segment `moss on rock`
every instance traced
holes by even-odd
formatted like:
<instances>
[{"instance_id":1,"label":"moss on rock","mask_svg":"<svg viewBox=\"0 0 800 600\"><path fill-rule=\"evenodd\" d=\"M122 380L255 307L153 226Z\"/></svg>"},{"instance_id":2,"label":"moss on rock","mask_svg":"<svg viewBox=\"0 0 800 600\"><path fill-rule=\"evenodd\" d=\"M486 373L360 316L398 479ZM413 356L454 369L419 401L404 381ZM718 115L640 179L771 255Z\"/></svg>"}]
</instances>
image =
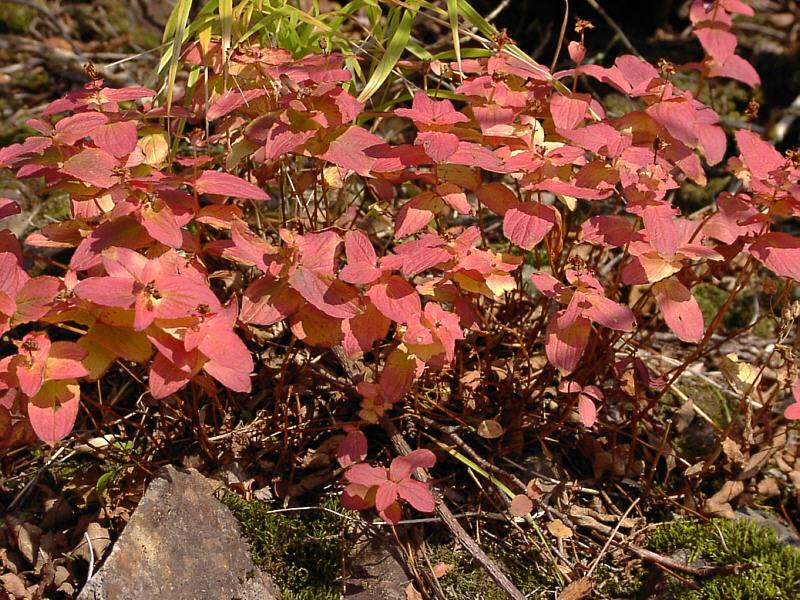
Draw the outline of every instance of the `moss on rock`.
<instances>
[{"instance_id":1,"label":"moss on rock","mask_svg":"<svg viewBox=\"0 0 800 600\"><path fill-rule=\"evenodd\" d=\"M753 562L757 567L738 573L694 580L700 590L692 590L682 582L672 578L666 581L666 597L687 600L703 599L712 600L785 600L800 598L800 551L780 541L773 530L745 518L735 520L715 519L702 523L690 520L672 522L658 527L649 534L645 544L647 548L665 555L683 553L690 564L701 561L705 564L722 565L739 565Z\"/></svg>"}]
</instances>

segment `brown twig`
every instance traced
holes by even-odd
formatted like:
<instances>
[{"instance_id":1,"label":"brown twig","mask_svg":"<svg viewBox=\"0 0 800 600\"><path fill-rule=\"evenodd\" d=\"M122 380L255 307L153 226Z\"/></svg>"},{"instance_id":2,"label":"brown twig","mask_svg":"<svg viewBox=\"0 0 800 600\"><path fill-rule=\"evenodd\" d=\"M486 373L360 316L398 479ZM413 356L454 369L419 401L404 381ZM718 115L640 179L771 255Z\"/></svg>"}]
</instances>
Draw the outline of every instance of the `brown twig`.
<instances>
[{"instance_id":1,"label":"brown twig","mask_svg":"<svg viewBox=\"0 0 800 600\"><path fill-rule=\"evenodd\" d=\"M436 513L442 520L462 547L476 560L493 580L509 597L515 600L525 600L526 596L522 593L497 565L493 560L489 558L481 548L457 520L444 502L440 500L436 505ZM397 452L403 455L410 453L412 450L400 432L388 417L384 416L381 421L381 425L388 435L392 444ZM418 480L425 482L430 481L430 475L423 469L417 469L415 475Z\"/></svg>"}]
</instances>

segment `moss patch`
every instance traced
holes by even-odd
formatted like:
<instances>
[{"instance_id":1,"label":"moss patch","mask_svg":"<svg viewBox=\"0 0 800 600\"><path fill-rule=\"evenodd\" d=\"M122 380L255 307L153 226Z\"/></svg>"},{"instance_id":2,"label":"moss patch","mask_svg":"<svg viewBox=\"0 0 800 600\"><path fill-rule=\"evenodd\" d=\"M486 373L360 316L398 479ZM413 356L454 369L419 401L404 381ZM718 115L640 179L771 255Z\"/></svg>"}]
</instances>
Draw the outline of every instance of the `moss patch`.
<instances>
[{"instance_id":1,"label":"moss patch","mask_svg":"<svg viewBox=\"0 0 800 600\"><path fill-rule=\"evenodd\" d=\"M737 575L724 575L696 581L700 591L690 589L680 581L672 579L667 581L668 597L683 600L705 599L712 600L776 600L800 598L800 551L781 542L772 530L746 519L733 520L715 519L708 522L680 521L666 524L654 530L646 540L646 547L667 556L680 551L688 552L688 563L696 561L717 565L732 565L755 562L760 566Z\"/></svg>"},{"instance_id":2,"label":"moss patch","mask_svg":"<svg viewBox=\"0 0 800 600\"><path fill-rule=\"evenodd\" d=\"M504 600L508 597L487 575L484 569L476 564L458 549L454 549L451 542L431 545L430 560L431 564L444 563L455 567L438 581L447 597L456 600ZM551 572L547 572L548 564L545 558L531 551L522 549L514 550L483 546L487 553L503 570L520 590L531 598L550 597L559 587Z\"/></svg>"},{"instance_id":3,"label":"moss patch","mask_svg":"<svg viewBox=\"0 0 800 600\"><path fill-rule=\"evenodd\" d=\"M225 492L221 499L239 521L250 544L251 555L254 563L272 576L280 588L284 600L336 600L340 599L342 570L349 547L344 535L341 518L322 510L315 510L292 513L274 513L270 505L256 500L248 501L233 493ZM334 510L342 511L337 498L326 498L320 505Z\"/></svg>"}]
</instances>

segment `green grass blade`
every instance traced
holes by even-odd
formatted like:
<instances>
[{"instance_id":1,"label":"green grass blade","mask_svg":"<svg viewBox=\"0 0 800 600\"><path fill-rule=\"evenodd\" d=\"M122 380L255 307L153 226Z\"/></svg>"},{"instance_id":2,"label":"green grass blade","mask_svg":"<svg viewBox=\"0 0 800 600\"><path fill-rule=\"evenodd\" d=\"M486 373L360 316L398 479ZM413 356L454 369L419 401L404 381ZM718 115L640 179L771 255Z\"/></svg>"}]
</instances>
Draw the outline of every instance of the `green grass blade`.
<instances>
[{"instance_id":1,"label":"green grass blade","mask_svg":"<svg viewBox=\"0 0 800 600\"><path fill-rule=\"evenodd\" d=\"M459 28L459 0L447 0L447 7L451 30L453 41L453 47L458 65L459 73L462 73L462 63Z\"/></svg>"},{"instance_id":2,"label":"green grass blade","mask_svg":"<svg viewBox=\"0 0 800 600\"><path fill-rule=\"evenodd\" d=\"M363 102L370 98L376 92L388 77L408 44L416 11L404 9L398 25L391 33L389 43L384 54L358 98L359 101Z\"/></svg>"},{"instance_id":3,"label":"green grass blade","mask_svg":"<svg viewBox=\"0 0 800 600\"><path fill-rule=\"evenodd\" d=\"M165 84L166 88L166 106L168 114L171 107L175 82L180 59L181 49L183 42L190 11L192 6L192 0L178 0L169 20L167 29L165 31L165 39L168 32L171 32L172 38L171 56L169 62L169 70Z\"/></svg>"}]
</instances>

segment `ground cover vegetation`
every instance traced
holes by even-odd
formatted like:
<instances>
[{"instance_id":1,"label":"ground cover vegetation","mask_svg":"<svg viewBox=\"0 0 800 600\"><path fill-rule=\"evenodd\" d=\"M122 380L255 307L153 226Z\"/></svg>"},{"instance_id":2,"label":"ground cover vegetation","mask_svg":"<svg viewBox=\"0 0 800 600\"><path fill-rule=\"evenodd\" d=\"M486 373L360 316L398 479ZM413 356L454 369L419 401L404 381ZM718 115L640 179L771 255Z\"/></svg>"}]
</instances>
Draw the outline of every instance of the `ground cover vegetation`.
<instances>
[{"instance_id":1,"label":"ground cover vegetation","mask_svg":"<svg viewBox=\"0 0 800 600\"><path fill-rule=\"evenodd\" d=\"M447 564L425 565L426 541L407 520L436 514L463 551L509 597L550 589L579 597L618 593L639 576L601 560L628 554L673 573L696 576L700 567L676 560L666 532L646 546L642 526L672 517L733 516L737 504L763 503L797 525L800 469L794 420L800 419L796 328L800 274L800 152L777 150L759 127L758 72L739 51L737 20L755 17L752 6L738 0L688 2L687 19L699 53L681 64L624 50L607 59L587 51L594 23L566 15L552 65L532 58L467 3L353 1L344 5L216 0L197 7L181 0L169 16L153 81L115 88L88 62L86 84L51 102L26 123L32 134L0 150L0 167L60 198L62 210L21 237L10 229L0 230L0 437L5 475L18 477L19 459L37 460L56 482L65 451L92 478L106 524L124 522L136 484L173 458L210 468L240 460L252 475L230 487L249 501L257 491L286 506L340 494L341 508L394 525L416 567L410 593L442 597ZM514 552L536 555L544 568L539 577L506 577ZM711 554L709 577L754 568L747 559ZM413 32L420 21L437 26L449 46L434 54ZM726 85L740 93L738 121L714 109ZM9 509L30 503L31 484L10 493ZM21 212L18 200L2 198L0 221ZM452 513L475 514L463 528ZM499 523L482 523L481 511L489 511ZM489 555L475 541L486 535Z\"/></svg>"}]
</instances>

